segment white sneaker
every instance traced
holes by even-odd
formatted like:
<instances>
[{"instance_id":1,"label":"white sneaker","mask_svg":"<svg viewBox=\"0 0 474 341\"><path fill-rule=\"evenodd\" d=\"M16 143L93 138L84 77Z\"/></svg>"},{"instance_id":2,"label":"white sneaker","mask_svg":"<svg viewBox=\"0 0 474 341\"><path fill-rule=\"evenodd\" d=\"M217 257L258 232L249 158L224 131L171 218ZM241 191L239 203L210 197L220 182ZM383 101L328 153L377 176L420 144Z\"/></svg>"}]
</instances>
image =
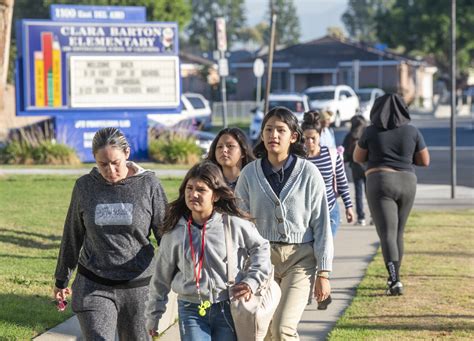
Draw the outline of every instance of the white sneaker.
<instances>
[{"instance_id":1,"label":"white sneaker","mask_svg":"<svg viewBox=\"0 0 474 341\"><path fill-rule=\"evenodd\" d=\"M366 220L364 219L360 219L359 221L358 219L355 225L366 226Z\"/></svg>"}]
</instances>

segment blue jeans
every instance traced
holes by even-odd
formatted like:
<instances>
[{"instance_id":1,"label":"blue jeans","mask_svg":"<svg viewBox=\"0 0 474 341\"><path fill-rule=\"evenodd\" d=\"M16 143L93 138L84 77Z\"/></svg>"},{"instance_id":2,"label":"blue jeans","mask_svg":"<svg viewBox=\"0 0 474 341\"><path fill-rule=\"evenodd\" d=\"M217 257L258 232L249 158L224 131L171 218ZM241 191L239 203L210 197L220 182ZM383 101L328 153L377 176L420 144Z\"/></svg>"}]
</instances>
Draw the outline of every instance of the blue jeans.
<instances>
[{"instance_id":1,"label":"blue jeans","mask_svg":"<svg viewBox=\"0 0 474 341\"><path fill-rule=\"evenodd\" d=\"M366 181L365 177L360 177L362 178L353 178L355 190L355 200L356 206L357 220L361 220L365 219L364 207L363 198L364 200L365 186Z\"/></svg>"},{"instance_id":2,"label":"blue jeans","mask_svg":"<svg viewBox=\"0 0 474 341\"><path fill-rule=\"evenodd\" d=\"M206 310L206 316L199 316L198 311L198 306L199 304L178 300L179 325L181 340L184 341L193 341L197 340L202 341L237 341L233 320L231 314L229 301L225 301L212 304L210 308Z\"/></svg>"},{"instance_id":3,"label":"blue jeans","mask_svg":"<svg viewBox=\"0 0 474 341\"><path fill-rule=\"evenodd\" d=\"M329 213L330 219L331 229L333 237L335 236L340 224L340 217L339 206L337 200L336 200L332 209L331 209Z\"/></svg>"}]
</instances>

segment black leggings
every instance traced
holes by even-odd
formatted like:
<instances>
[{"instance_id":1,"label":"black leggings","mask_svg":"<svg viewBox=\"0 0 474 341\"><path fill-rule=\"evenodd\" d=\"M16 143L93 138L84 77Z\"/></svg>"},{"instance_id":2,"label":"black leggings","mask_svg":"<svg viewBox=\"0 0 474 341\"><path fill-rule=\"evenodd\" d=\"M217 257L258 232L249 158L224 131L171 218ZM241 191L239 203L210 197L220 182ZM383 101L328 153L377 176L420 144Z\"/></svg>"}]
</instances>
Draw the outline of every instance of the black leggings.
<instances>
[{"instance_id":1,"label":"black leggings","mask_svg":"<svg viewBox=\"0 0 474 341\"><path fill-rule=\"evenodd\" d=\"M375 224L377 232L381 242L382 251L385 263L392 262L397 262L401 264L404 249L403 240L404 229L415 198L416 190L417 178L415 174L410 172L378 172L367 175L366 182L367 199L372 218Z\"/></svg>"}]
</instances>

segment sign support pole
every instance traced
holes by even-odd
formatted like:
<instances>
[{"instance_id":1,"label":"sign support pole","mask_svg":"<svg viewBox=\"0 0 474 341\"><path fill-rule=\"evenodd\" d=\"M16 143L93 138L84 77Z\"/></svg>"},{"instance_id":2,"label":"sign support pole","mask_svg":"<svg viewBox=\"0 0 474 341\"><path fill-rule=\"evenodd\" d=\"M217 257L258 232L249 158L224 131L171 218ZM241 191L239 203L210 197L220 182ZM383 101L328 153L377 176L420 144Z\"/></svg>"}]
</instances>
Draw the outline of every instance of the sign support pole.
<instances>
[{"instance_id":1,"label":"sign support pole","mask_svg":"<svg viewBox=\"0 0 474 341\"><path fill-rule=\"evenodd\" d=\"M223 109L223 128L227 128L227 108L226 89L226 78L225 76L221 76L221 93ZM221 52L221 58L225 58L225 53L223 52Z\"/></svg>"}]
</instances>

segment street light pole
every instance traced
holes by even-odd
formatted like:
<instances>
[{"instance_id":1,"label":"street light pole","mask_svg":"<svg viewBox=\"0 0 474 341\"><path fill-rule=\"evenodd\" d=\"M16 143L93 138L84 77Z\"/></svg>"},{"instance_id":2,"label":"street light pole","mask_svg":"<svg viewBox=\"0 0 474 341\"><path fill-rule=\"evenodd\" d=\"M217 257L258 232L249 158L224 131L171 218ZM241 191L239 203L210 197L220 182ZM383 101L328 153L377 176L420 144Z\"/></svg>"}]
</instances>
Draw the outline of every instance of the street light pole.
<instances>
[{"instance_id":1,"label":"street light pole","mask_svg":"<svg viewBox=\"0 0 474 341\"><path fill-rule=\"evenodd\" d=\"M268 57L267 78L266 86L264 114L268 113L269 107L269 97L271 85L273 57L275 45L275 36L277 16L275 12L272 3L271 5L271 33L269 49Z\"/></svg>"},{"instance_id":2,"label":"street light pole","mask_svg":"<svg viewBox=\"0 0 474 341\"><path fill-rule=\"evenodd\" d=\"M451 127L451 197L453 200L456 196L456 128L456 0L451 0L451 68L451 121L450 119Z\"/></svg>"}]
</instances>

